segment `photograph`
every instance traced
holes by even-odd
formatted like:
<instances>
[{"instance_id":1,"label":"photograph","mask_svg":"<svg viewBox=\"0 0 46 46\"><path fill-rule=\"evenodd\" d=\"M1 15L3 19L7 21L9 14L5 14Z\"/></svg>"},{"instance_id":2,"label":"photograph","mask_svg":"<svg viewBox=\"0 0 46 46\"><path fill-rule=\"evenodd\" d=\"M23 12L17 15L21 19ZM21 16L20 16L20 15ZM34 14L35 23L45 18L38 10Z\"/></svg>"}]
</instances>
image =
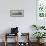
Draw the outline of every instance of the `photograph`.
<instances>
[{"instance_id":1,"label":"photograph","mask_svg":"<svg viewBox=\"0 0 46 46\"><path fill-rule=\"evenodd\" d=\"M10 10L10 16L13 17L24 17L24 10Z\"/></svg>"}]
</instances>

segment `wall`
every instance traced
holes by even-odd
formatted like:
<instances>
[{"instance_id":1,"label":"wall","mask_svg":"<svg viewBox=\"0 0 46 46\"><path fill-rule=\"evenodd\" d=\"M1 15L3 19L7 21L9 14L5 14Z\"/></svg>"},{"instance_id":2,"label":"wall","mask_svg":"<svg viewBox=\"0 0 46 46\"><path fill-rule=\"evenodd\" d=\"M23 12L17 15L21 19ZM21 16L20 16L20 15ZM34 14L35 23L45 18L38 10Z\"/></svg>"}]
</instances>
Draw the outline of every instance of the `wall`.
<instances>
[{"instance_id":1,"label":"wall","mask_svg":"<svg viewBox=\"0 0 46 46\"><path fill-rule=\"evenodd\" d=\"M19 32L30 32L30 35L32 35L32 31L33 32L30 26L33 24L36 24L36 0L0 0L0 34L2 34L6 32L10 32L10 30L6 30L12 27L14 27L18 26L19 28ZM24 17L10 17L10 10L24 10Z\"/></svg>"}]
</instances>

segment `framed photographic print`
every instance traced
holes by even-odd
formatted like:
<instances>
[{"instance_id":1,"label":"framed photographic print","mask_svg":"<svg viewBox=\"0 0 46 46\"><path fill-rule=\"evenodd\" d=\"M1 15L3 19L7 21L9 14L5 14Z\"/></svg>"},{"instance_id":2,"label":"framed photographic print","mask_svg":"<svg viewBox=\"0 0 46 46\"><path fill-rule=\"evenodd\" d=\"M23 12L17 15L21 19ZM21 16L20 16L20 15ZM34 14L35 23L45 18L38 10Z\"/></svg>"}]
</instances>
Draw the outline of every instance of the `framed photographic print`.
<instances>
[{"instance_id":1,"label":"framed photographic print","mask_svg":"<svg viewBox=\"0 0 46 46\"><path fill-rule=\"evenodd\" d=\"M10 16L13 17L24 17L24 10L10 10Z\"/></svg>"}]
</instances>

